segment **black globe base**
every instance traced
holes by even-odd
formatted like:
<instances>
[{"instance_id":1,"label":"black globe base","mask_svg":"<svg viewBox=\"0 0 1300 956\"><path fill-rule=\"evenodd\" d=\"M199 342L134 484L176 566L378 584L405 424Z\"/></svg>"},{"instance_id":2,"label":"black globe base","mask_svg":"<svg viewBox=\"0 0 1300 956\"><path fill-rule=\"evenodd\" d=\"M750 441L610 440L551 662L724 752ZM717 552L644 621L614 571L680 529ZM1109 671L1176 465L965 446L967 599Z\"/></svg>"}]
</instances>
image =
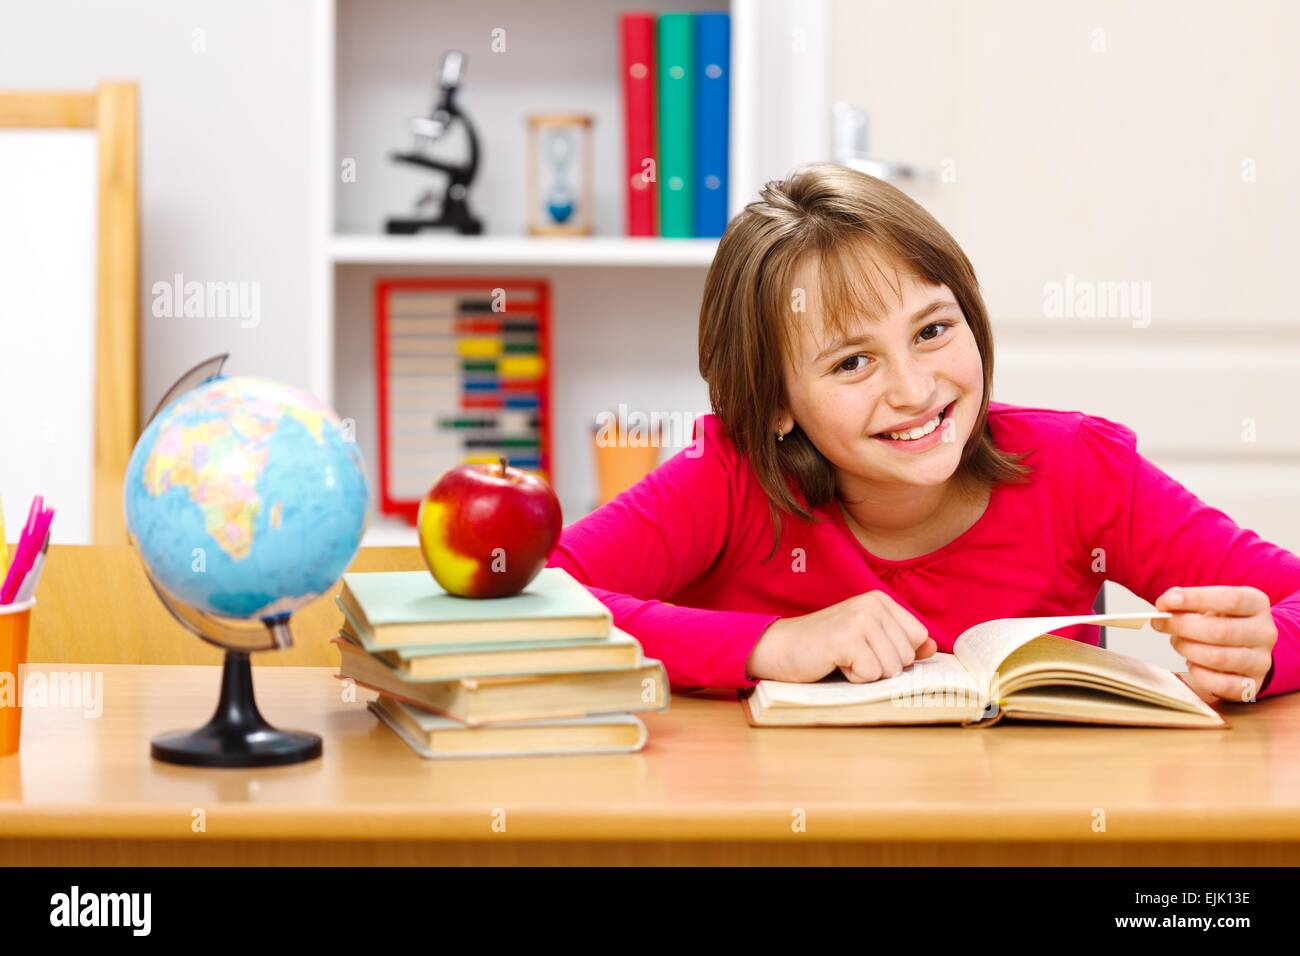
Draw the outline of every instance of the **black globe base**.
<instances>
[{"instance_id":1,"label":"black globe base","mask_svg":"<svg viewBox=\"0 0 1300 956\"><path fill-rule=\"evenodd\" d=\"M220 697L216 711L205 726L189 731L175 731L151 738L151 754L154 759L170 763L193 766L243 768L289 765L317 758L322 754L322 741L318 735L305 732L280 730L267 723L258 710L254 699L249 654L243 651L226 650Z\"/></svg>"}]
</instances>

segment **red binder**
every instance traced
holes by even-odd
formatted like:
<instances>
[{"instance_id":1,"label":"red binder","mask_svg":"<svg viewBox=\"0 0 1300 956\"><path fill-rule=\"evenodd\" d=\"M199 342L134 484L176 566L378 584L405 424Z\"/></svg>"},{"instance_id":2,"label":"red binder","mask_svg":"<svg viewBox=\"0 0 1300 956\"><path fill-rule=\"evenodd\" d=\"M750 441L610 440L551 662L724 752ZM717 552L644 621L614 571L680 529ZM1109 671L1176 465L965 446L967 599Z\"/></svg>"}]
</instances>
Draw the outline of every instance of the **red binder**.
<instances>
[{"instance_id":1,"label":"red binder","mask_svg":"<svg viewBox=\"0 0 1300 956\"><path fill-rule=\"evenodd\" d=\"M627 192L627 217L626 234L630 236L657 236L659 231L657 222L658 190L655 102L655 14L630 13L620 16L625 135L625 181ZM652 171L654 177L646 181Z\"/></svg>"}]
</instances>

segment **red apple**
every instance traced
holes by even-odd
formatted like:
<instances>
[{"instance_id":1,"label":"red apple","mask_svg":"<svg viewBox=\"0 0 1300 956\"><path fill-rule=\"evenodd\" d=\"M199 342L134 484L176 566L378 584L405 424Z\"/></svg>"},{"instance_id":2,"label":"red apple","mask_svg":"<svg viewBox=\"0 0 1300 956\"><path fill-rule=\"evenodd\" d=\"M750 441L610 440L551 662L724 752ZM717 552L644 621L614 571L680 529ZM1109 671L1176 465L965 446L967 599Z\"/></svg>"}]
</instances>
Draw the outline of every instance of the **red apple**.
<instances>
[{"instance_id":1,"label":"red apple","mask_svg":"<svg viewBox=\"0 0 1300 956\"><path fill-rule=\"evenodd\" d=\"M450 593L469 598L493 598L517 594L527 586L544 567L561 534L562 519L559 501L550 485L540 477L509 465L504 457L496 464L466 464L452 467L439 478L421 503L417 521L421 549L426 565L439 584Z\"/></svg>"}]
</instances>

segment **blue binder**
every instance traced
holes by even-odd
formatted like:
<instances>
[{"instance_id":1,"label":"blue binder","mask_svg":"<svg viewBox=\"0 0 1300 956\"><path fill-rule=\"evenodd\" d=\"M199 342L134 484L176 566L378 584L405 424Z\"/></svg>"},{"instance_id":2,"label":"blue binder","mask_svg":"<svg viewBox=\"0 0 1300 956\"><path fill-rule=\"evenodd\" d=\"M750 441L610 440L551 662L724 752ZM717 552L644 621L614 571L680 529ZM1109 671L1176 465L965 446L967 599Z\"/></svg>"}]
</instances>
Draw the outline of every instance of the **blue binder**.
<instances>
[{"instance_id":1,"label":"blue binder","mask_svg":"<svg viewBox=\"0 0 1300 956\"><path fill-rule=\"evenodd\" d=\"M729 100L730 84L730 15L724 12L708 12L695 15L696 93L696 152L694 194L695 200L695 235L702 237L721 237L728 221Z\"/></svg>"}]
</instances>

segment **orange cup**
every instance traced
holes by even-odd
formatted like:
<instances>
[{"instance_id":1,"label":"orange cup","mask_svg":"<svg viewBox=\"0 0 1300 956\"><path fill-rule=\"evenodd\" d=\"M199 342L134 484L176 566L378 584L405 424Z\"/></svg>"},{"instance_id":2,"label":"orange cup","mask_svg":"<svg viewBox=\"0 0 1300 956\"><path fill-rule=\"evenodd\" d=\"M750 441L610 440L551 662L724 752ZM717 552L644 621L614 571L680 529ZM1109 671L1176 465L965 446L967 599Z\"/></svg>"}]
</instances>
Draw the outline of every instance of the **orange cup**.
<instances>
[{"instance_id":1,"label":"orange cup","mask_svg":"<svg viewBox=\"0 0 1300 956\"><path fill-rule=\"evenodd\" d=\"M657 467L661 451L659 433L647 437L647 444L625 442L615 427L613 436L603 435L599 429L593 429L593 447L596 467L597 487L597 506L603 505L634 484Z\"/></svg>"},{"instance_id":2,"label":"orange cup","mask_svg":"<svg viewBox=\"0 0 1300 956\"><path fill-rule=\"evenodd\" d=\"M11 694L0 690L0 755L15 753L19 750L22 712L21 702L26 669L30 618L36 599L32 598L22 603L0 604L0 682L8 683Z\"/></svg>"}]
</instances>

